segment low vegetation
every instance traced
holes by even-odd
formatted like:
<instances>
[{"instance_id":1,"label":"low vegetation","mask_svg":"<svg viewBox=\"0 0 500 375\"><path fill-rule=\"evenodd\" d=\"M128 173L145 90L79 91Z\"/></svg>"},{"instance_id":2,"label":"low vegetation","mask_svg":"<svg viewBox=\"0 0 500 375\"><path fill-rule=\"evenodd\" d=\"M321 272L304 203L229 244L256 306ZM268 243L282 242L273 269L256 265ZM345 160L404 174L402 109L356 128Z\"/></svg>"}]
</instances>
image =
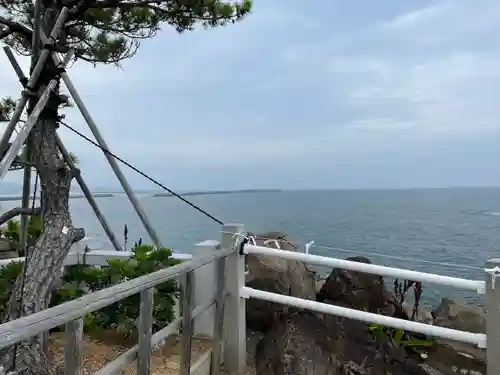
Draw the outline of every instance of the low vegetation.
<instances>
[{"instance_id":1,"label":"low vegetation","mask_svg":"<svg viewBox=\"0 0 500 375\"><path fill-rule=\"evenodd\" d=\"M16 220L9 220L6 224L0 227L0 236L9 241L12 251L16 251L20 256L24 256L23 251L20 245L19 235L20 231L20 222ZM28 232L27 241L26 241L28 246L33 246L40 235L42 231L41 219L39 215L34 215L29 217L27 232Z\"/></svg>"},{"instance_id":2,"label":"low vegetation","mask_svg":"<svg viewBox=\"0 0 500 375\"><path fill-rule=\"evenodd\" d=\"M133 245L131 250L133 254L129 259L123 260L119 259L109 260L108 265L98 268L81 264L65 267L60 286L53 292L50 306L55 306L82 296L149 273L178 264L178 260L173 259L171 251L165 248L155 248L140 241ZM133 337L136 333L136 322L138 318L140 298L137 294L90 314L84 316L84 330L89 333L114 329L126 337ZM154 312L153 331L157 331L165 327L174 319L176 299L179 292L177 283L172 280L156 287L154 299L155 303ZM22 273L22 263L14 262L0 268L0 317L5 315L16 279ZM18 233L19 223L11 220L0 230L5 238L9 239L14 247L18 247L19 238ZM30 238L28 243L34 243L41 232L36 216L30 222Z\"/></svg>"},{"instance_id":3,"label":"low vegetation","mask_svg":"<svg viewBox=\"0 0 500 375\"><path fill-rule=\"evenodd\" d=\"M424 353L425 350L435 344L435 340L400 329L392 328L376 324L370 324L369 328L373 335L378 338L383 338L387 339L390 345L396 348L403 348L408 352L413 352L420 355ZM409 321L415 321L418 317L419 306L422 293L422 283L408 280L401 281L397 279L394 282L394 286L393 290L396 300L401 307L406 299L410 290L413 290L413 296L414 294L412 311L409 317Z\"/></svg>"}]
</instances>

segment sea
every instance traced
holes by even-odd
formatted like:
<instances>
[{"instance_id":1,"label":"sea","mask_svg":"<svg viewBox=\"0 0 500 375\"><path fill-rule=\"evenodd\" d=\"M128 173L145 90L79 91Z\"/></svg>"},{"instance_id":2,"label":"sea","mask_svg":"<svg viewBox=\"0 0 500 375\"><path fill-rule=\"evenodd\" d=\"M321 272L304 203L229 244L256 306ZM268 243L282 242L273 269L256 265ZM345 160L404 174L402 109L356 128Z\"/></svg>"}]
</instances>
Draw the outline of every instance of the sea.
<instances>
[{"instance_id":1,"label":"sea","mask_svg":"<svg viewBox=\"0 0 500 375\"><path fill-rule=\"evenodd\" d=\"M315 241L309 253L339 258L361 255L367 257L375 264L464 278L484 280L486 276L484 270L485 260L500 255L500 188L451 189L291 191L189 196L189 200L225 223L243 223L247 231L258 233L273 231L283 232L303 246L310 241ZM182 253L191 253L195 244L204 240L220 238L220 225L175 197L153 197L152 193L139 194L139 199L165 246ZM117 194L110 197L96 199L119 239L125 244L124 227L128 229L127 247L140 238L146 243L150 240L126 195ZM71 207L74 224L86 229L90 247L96 249L113 249L85 199L71 199ZM484 299L474 293L424 283L422 303L426 308L432 309L445 297L482 305ZM0 202L0 212L16 206L19 202ZM330 269L318 268L318 274L327 275ZM388 289L392 289L392 280L386 280Z\"/></svg>"}]
</instances>

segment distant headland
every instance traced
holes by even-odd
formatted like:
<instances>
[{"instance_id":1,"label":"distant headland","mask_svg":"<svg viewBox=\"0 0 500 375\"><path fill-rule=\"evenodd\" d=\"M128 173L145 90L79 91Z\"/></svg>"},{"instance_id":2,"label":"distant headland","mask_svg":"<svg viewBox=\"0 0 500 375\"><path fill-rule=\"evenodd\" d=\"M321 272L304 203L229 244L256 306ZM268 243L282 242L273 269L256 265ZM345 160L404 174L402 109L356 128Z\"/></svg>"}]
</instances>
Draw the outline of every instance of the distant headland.
<instances>
[{"instance_id":1,"label":"distant headland","mask_svg":"<svg viewBox=\"0 0 500 375\"><path fill-rule=\"evenodd\" d=\"M207 191L195 191L178 193L179 196L190 196L213 195L243 194L256 193L276 193L283 192L283 190L277 189L247 189L243 190L229 190ZM109 198L124 195L124 192L114 191L112 192L95 192L91 194L95 198ZM5 201L18 201L22 199L20 193L9 194L0 195L0 202ZM139 194L146 194L151 197L174 197L174 194L158 192L149 192L135 191ZM83 194L79 192L70 194L70 199L80 199L85 198Z\"/></svg>"},{"instance_id":2,"label":"distant headland","mask_svg":"<svg viewBox=\"0 0 500 375\"><path fill-rule=\"evenodd\" d=\"M22 195L7 195L3 196L0 196L0 201L18 201L22 199ZM113 195L115 194L105 193L92 193L93 198L107 198L115 196ZM70 199L81 199L85 197L83 194L70 194Z\"/></svg>"},{"instance_id":3,"label":"distant headland","mask_svg":"<svg viewBox=\"0 0 500 375\"><path fill-rule=\"evenodd\" d=\"M199 191L180 193L177 195L182 196L189 196L210 195L223 195L234 194L257 193L278 193L284 191L279 189L246 189L244 190L229 190L207 191ZM156 197L173 197L175 194L167 193L156 193L151 196Z\"/></svg>"}]
</instances>

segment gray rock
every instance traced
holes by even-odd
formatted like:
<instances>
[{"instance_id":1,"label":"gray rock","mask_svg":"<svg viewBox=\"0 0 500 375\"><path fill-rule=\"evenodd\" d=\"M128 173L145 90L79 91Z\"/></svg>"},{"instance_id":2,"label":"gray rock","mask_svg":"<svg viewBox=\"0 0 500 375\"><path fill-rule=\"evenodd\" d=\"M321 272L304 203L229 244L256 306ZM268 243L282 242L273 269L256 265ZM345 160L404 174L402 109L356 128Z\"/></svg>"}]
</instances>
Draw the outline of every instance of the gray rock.
<instances>
[{"instance_id":1,"label":"gray rock","mask_svg":"<svg viewBox=\"0 0 500 375\"><path fill-rule=\"evenodd\" d=\"M461 330L476 333L485 333L486 321L486 313L484 309L480 307L466 304L444 297L438 307L432 311L432 315L434 318L434 324L439 326Z\"/></svg>"},{"instance_id":2,"label":"gray rock","mask_svg":"<svg viewBox=\"0 0 500 375\"><path fill-rule=\"evenodd\" d=\"M414 360L408 357L403 348L393 348L386 342L379 341L373 337L365 324L352 320L329 316L318 315L307 311L293 309L286 314L281 315L277 321L258 344L255 357L257 375L282 375L286 374L329 375L385 375L389 373L393 375L428 375L429 373Z\"/></svg>"},{"instance_id":3,"label":"gray rock","mask_svg":"<svg viewBox=\"0 0 500 375\"><path fill-rule=\"evenodd\" d=\"M382 276L335 268L333 269L317 294L317 301L322 302L330 301L335 304L342 304L354 309L383 314L383 315L392 316L408 319L401 306L396 300L392 293L385 288L384 281ZM364 257L351 257L346 260L371 264L370 260Z\"/></svg>"},{"instance_id":4,"label":"gray rock","mask_svg":"<svg viewBox=\"0 0 500 375\"><path fill-rule=\"evenodd\" d=\"M247 255L248 274L246 278L247 286L253 288L281 294L313 300L316 298L316 272L309 266L302 262L289 260L266 256L254 255ZM247 328L263 332L269 329L277 317L283 310L285 306L254 299L248 299L246 306ZM282 234L274 232L260 235L256 238L258 245L263 246L266 238L277 238L280 244L281 249L292 251L296 251L296 246ZM265 246L274 246L272 243Z\"/></svg>"},{"instance_id":5,"label":"gray rock","mask_svg":"<svg viewBox=\"0 0 500 375\"><path fill-rule=\"evenodd\" d=\"M413 320L421 323L433 325L434 324L434 320L431 312L421 307L419 307L417 311L417 313ZM410 317L412 316L414 305L405 301L404 303L403 301L402 307L405 313Z\"/></svg>"}]
</instances>

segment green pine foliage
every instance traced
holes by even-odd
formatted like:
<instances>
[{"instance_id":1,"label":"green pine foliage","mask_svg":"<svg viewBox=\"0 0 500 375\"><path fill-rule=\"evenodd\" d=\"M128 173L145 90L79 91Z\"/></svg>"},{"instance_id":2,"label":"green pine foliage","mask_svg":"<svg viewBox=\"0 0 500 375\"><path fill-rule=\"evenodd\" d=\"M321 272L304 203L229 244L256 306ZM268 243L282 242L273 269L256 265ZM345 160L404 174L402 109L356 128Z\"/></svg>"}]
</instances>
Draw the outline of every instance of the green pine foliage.
<instances>
[{"instance_id":1,"label":"green pine foliage","mask_svg":"<svg viewBox=\"0 0 500 375\"><path fill-rule=\"evenodd\" d=\"M46 0L42 2L45 6L44 18L53 20L58 13L61 3L72 4L68 20L63 29L63 44L57 47L60 52L64 52L71 48L75 50L77 58L93 63L119 64L122 60L133 56L137 50L141 40L154 37L163 25L173 27L179 32L193 30L197 24L206 27L216 27L240 21L250 12L252 4L250 0L229 1L217 0L90 0L62 1ZM0 0L0 39L20 53L30 55L34 6L32 0Z\"/></svg>"}]
</instances>

